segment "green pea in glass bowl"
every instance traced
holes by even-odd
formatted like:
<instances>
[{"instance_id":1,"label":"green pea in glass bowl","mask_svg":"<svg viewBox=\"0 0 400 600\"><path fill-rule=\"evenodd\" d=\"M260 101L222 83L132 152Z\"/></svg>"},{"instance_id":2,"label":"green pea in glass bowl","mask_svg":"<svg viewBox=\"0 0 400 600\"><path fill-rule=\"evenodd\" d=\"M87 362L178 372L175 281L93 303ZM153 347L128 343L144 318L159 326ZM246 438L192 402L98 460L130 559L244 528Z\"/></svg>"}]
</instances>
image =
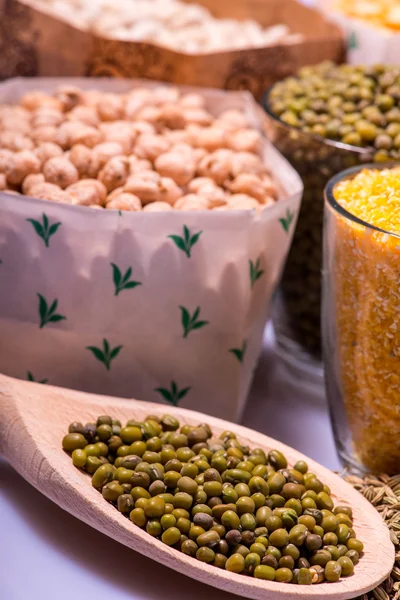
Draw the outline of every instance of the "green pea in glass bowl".
<instances>
[{"instance_id":1,"label":"green pea in glass bowl","mask_svg":"<svg viewBox=\"0 0 400 600\"><path fill-rule=\"evenodd\" d=\"M323 377L321 342L321 268L322 260L323 198L324 188L331 177L343 170L372 160L371 150L323 138L319 135L307 133L282 121L272 110L270 104L270 95L274 86L266 92L262 102L266 117L265 124L267 135L276 147L288 160L300 175L304 185L304 195L295 233L272 314L278 353L292 370L302 372L302 377L322 387Z\"/></svg>"}]
</instances>

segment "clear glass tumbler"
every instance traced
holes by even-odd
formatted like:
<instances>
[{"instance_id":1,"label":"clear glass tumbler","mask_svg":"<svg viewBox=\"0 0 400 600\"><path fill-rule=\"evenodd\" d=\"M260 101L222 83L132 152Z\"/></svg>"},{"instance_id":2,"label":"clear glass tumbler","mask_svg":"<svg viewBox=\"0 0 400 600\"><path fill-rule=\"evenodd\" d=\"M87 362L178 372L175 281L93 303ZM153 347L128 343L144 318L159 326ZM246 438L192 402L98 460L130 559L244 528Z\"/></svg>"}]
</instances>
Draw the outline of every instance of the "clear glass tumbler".
<instances>
[{"instance_id":1,"label":"clear glass tumbler","mask_svg":"<svg viewBox=\"0 0 400 600\"><path fill-rule=\"evenodd\" d=\"M323 286L322 329L326 387L335 439L339 456L345 465L362 471L391 473L400 473L400 234L391 233L373 226L352 215L335 201L335 186L343 179L353 177L362 167L356 167L345 171L332 178L325 189ZM389 167L376 164L363 167L376 169Z\"/></svg>"},{"instance_id":2,"label":"clear glass tumbler","mask_svg":"<svg viewBox=\"0 0 400 600\"><path fill-rule=\"evenodd\" d=\"M321 279L323 212L323 195L325 186L331 177L344 169L372 161L372 155L370 150L333 141L310 133L306 133L283 122L274 114L269 105L269 90L262 101L266 115L265 126L268 137L293 166L302 178L304 186L303 199L291 247L273 310L273 321L279 354L291 367L302 373L302 378L323 385L321 337Z\"/></svg>"}]
</instances>

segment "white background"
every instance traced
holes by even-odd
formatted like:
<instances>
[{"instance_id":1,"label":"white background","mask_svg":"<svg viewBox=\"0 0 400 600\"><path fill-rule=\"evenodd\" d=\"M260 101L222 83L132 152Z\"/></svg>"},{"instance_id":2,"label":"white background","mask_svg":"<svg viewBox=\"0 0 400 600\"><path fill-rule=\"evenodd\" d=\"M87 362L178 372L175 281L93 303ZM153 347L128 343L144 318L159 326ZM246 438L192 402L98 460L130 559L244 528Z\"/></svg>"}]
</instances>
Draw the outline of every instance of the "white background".
<instances>
[{"instance_id":1,"label":"white background","mask_svg":"<svg viewBox=\"0 0 400 600\"><path fill-rule=\"evenodd\" d=\"M90 600L94 598L103 600L199 600L206 597L210 600L228 600L236 597L191 580L145 558L92 529L63 511L29 486L7 463L0 461L0 600ZM256 373L253 387L243 420L245 425L263 432L295 448L332 469L340 469L334 446L324 397L304 389L300 381L291 381L266 344Z\"/></svg>"}]
</instances>

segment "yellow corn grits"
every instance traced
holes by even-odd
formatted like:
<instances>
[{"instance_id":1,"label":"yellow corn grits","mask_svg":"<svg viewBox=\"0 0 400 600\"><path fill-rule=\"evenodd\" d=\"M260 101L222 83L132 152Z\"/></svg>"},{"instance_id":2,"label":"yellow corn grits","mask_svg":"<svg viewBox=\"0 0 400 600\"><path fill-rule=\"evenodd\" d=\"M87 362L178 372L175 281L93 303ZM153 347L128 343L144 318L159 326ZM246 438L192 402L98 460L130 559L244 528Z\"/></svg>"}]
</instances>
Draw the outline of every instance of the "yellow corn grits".
<instances>
[{"instance_id":1,"label":"yellow corn grits","mask_svg":"<svg viewBox=\"0 0 400 600\"><path fill-rule=\"evenodd\" d=\"M380 232L366 225L361 225L335 212L333 240L335 254L333 271L334 296L332 310L336 311L336 326L342 393L355 455L366 468L376 472L395 473L400 472L400 167L381 170L373 169L360 171L354 178L342 181L335 186L334 197L343 208L366 223L384 230Z\"/></svg>"},{"instance_id":2,"label":"yellow corn grits","mask_svg":"<svg viewBox=\"0 0 400 600\"><path fill-rule=\"evenodd\" d=\"M353 18L360 19L375 26L387 28L396 31L400 31L400 5L399 0L338 0L336 4L339 11Z\"/></svg>"}]
</instances>

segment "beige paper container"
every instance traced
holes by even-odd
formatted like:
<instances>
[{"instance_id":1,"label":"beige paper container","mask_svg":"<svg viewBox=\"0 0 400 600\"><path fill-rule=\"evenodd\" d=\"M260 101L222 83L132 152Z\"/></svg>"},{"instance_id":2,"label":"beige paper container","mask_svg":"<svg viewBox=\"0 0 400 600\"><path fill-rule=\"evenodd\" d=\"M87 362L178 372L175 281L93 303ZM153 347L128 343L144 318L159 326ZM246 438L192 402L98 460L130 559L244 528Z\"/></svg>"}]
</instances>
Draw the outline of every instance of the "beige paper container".
<instances>
[{"instance_id":1,"label":"beige paper container","mask_svg":"<svg viewBox=\"0 0 400 600\"><path fill-rule=\"evenodd\" d=\"M65 76L90 75L124 77L143 77L182 84L196 85L236 90L245 89L251 91L259 100L266 88L278 80L296 72L302 66L326 60L340 61L343 57L344 45L342 35L338 27L328 21L318 12L304 6L295 0L235 0L235 2L207 0L198 0L218 17L251 18L266 26L282 23L287 24L292 32L303 34L304 40L289 44L281 43L268 47L195 55L184 54L152 44L112 40L80 30L47 14L40 12L18 0L0 0L0 11L7 26L0 30L0 79L16 75Z\"/></svg>"},{"instance_id":2,"label":"beige paper container","mask_svg":"<svg viewBox=\"0 0 400 600\"><path fill-rule=\"evenodd\" d=\"M377 64L400 64L400 33L396 33L388 29L375 27L361 20L351 18L340 12L336 9L334 0L317 0L317 3L324 15L335 22L343 31L346 37L347 43L347 62L357 65L360 64L366 65Z\"/></svg>"},{"instance_id":3,"label":"beige paper container","mask_svg":"<svg viewBox=\"0 0 400 600\"><path fill-rule=\"evenodd\" d=\"M233 420L240 419L262 343L263 332L269 313L271 297L276 289L294 231L302 193L302 181L286 160L265 140L264 157L280 184L283 198L257 216L253 211L138 213L105 210L101 211L0 193L0 371L11 376L47 381L52 384L95 392L176 404ZM15 79L0 85L0 102L16 102L23 92L39 88L49 91L64 83L118 92L152 83L115 80L64 79ZM204 90L209 107L216 115L227 108L243 108L255 125L261 129L260 109L248 93ZM197 236L189 252L183 251L176 235L185 240L186 227L191 240ZM130 270L128 280L137 284L118 291L123 277ZM115 273L115 264L122 276Z\"/></svg>"}]
</instances>

